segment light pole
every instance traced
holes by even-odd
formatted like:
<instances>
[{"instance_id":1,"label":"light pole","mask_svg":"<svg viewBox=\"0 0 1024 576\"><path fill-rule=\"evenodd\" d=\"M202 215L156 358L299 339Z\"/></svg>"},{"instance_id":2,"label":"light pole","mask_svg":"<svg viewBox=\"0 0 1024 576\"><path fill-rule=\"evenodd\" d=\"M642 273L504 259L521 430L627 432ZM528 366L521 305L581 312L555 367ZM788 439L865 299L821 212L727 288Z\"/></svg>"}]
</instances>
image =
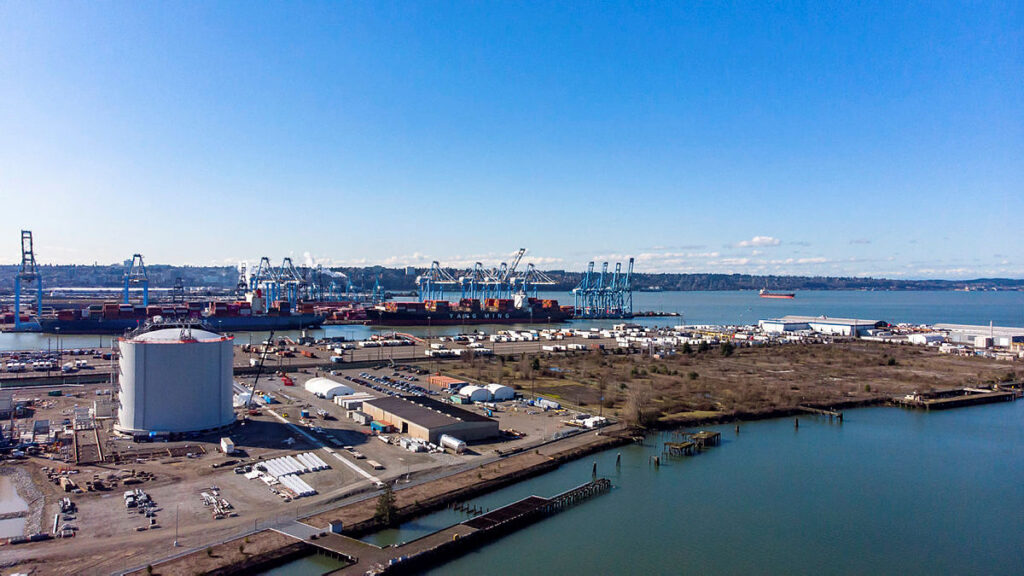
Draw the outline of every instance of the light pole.
<instances>
[{"instance_id":1,"label":"light pole","mask_svg":"<svg viewBox=\"0 0 1024 576\"><path fill-rule=\"evenodd\" d=\"M180 546L178 538L178 516L179 506L180 505L176 504L175 513L175 538L173 543L173 547L178 547Z\"/></svg>"}]
</instances>

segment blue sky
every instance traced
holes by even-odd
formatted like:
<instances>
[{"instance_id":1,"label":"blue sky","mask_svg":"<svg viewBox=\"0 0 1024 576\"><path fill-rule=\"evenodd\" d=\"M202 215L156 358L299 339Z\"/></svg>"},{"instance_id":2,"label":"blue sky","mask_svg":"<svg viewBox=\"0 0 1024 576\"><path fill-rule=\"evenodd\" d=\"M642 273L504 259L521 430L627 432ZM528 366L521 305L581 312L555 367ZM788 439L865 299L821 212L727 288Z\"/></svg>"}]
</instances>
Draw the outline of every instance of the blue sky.
<instances>
[{"instance_id":1,"label":"blue sky","mask_svg":"<svg viewBox=\"0 0 1024 576\"><path fill-rule=\"evenodd\" d=\"M523 245L541 268L581 269L591 260L638 257L637 271L866 275L911 278L1024 277L1024 248L1019 231L1024 205L1024 6L1020 3L769 3L737 2L592 3L396 2L301 3L151 2L81 3L5 2L0 4L0 197L4 211L0 263L16 262L18 228L33 229L41 262L113 263L141 251L151 263L218 264L286 255L331 264L492 264Z\"/></svg>"}]
</instances>

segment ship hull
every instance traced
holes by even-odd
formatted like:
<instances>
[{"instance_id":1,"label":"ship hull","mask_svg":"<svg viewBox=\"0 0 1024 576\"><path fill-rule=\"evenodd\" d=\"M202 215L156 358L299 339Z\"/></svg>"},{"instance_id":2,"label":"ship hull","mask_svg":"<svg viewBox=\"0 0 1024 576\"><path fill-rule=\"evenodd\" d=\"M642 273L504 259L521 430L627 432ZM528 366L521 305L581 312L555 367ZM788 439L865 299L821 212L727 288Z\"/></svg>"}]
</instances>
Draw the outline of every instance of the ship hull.
<instances>
[{"instance_id":1,"label":"ship hull","mask_svg":"<svg viewBox=\"0 0 1024 576\"><path fill-rule=\"evenodd\" d=\"M795 296L795 294L766 294L762 293L760 296L761 298L776 299L793 299Z\"/></svg>"},{"instance_id":2,"label":"ship hull","mask_svg":"<svg viewBox=\"0 0 1024 576\"><path fill-rule=\"evenodd\" d=\"M470 312L457 311L424 313L414 312L392 312L372 309L367 311L367 319L370 324L388 326L432 326L499 324L537 324L560 323L570 319L569 315L561 311L529 314L521 311L493 312L482 311Z\"/></svg>"},{"instance_id":3,"label":"ship hull","mask_svg":"<svg viewBox=\"0 0 1024 576\"><path fill-rule=\"evenodd\" d=\"M302 314L287 316L249 316L209 317L197 319L216 331L222 332L266 331L273 330L296 330L319 327L324 321L323 315ZM39 321L43 333L73 334L122 334L126 331L136 329L145 323L147 318L116 319L92 318L69 320L50 319L44 318Z\"/></svg>"}]
</instances>

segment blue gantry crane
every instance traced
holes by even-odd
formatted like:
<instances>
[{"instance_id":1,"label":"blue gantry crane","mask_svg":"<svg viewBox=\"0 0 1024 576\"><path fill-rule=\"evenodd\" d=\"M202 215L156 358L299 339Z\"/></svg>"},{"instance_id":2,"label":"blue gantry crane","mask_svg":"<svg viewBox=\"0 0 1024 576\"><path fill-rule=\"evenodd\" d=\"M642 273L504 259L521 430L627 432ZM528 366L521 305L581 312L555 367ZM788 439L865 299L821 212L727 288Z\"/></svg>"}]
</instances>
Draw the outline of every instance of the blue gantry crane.
<instances>
[{"instance_id":1,"label":"blue gantry crane","mask_svg":"<svg viewBox=\"0 0 1024 576\"><path fill-rule=\"evenodd\" d=\"M604 318L631 318L633 314L632 289L632 277L634 258L629 258L627 270L623 275L621 262L616 263L613 274L608 272L609 262L604 262L599 273L594 273L595 263L591 261L579 284L572 291L574 299L575 317L595 319Z\"/></svg>"},{"instance_id":2,"label":"blue gantry crane","mask_svg":"<svg viewBox=\"0 0 1024 576\"><path fill-rule=\"evenodd\" d=\"M14 312L14 330L19 332L28 328L22 321L22 296L28 294L31 298L34 286L35 314L39 316L42 306L42 279L39 273L34 253L32 232L27 230L21 230L21 241L22 257L20 269L15 277Z\"/></svg>"},{"instance_id":3,"label":"blue gantry crane","mask_svg":"<svg viewBox=\"0 0 1024 576\"><path fill-rule=\"evenodd\" d=\"M127 304L131 304L131 293L132 287L137 287L141 288L142 294L141 302L143 306L149 306L148 278L143 259L142 254L134 254L131 261L126 266L123 279L124 280L123 291L123 303Z\"/></svg>"}]
</instances>

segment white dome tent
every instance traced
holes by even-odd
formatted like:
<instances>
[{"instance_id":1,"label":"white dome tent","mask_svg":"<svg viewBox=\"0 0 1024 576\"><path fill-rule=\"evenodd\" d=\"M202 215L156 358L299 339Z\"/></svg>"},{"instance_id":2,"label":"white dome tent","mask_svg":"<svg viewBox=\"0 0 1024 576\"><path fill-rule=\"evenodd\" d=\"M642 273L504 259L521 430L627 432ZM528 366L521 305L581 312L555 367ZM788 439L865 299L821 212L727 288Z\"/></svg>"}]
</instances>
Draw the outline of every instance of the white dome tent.
<instances>
[{"instance_id":1,"label":"white dome tent","mask_svg":"<svg viewBox=\"0 0 1024 576\"><path fill-rule=\"evenodd\" d=\"M514 399L515 395L514 389L508 386L496 383L491 383L486 386L486 388L489 392L493 401L498 402L510 400Z\"/></svg>"},{"instance_id":2,"label":"white dome tent","mask_svg":"<svg viewBox=\"0 0 1024 576\"><path fill-rule=\"evenodd\" d=\"M466 398L472 402L486 402L491 400L491 393L485 388L475 385L469 385L461 388L458 393L461 396Z\"/></svg>"},{"instance_id":3,"label":"white dome tent","mask_svg":"<svg viewBox=\"0 0 1024 576\"><path fill-rule=\"evenodd\" d=\"M315 377L305 383L305 389L316 396L330 400L338 396L346 396L354 393L353 389L345 385L323 377Z\"/></svg>"}]
</instances>

